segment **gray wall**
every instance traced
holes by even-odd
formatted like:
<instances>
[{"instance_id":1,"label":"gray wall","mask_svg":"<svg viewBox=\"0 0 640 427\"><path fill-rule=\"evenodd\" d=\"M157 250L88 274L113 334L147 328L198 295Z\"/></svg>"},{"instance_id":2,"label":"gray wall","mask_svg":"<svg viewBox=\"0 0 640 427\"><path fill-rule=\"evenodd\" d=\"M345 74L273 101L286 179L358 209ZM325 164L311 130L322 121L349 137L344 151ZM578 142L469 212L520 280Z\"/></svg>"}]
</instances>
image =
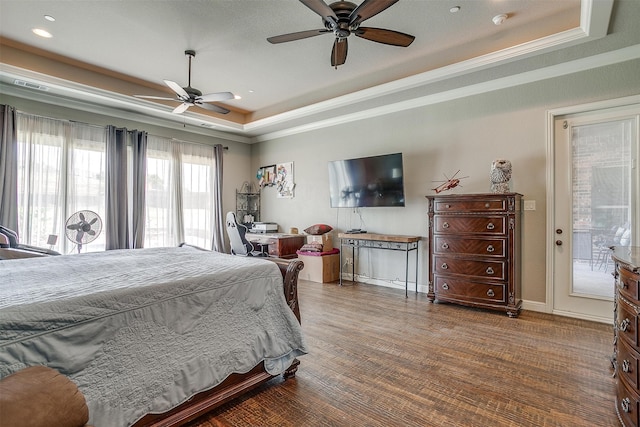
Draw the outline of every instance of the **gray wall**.
<instances>
[{"instance_id":1,"label":"gray wall","mask_svg":"<svg viewBox=\"0 0 640 427\"><path fill-rule=\"evenodd\" d=\"M362 228L374 233L418 235L424 237L419 264L419 284L423 287L428 283L426 195L435 194L432 190L444 176L461 170L460 176L470 176L450 193L470 193L489 192L488 174L491 161L497 158L508 158L513 164L512 190L523 194L526 200L536 200L536 210L523 212L523 300L545 303L546 187L546 114L551 109L640 93L640 59L618 64L411 110L263 142L252 146L252 167L294 161L295 195L293 199L277 199L275 188L267 186L262 193L262 220L277 222L283 231L295 226L301 230L315 223L327 223L340 232L352 228ZM328 172L327 161L381 154L403 152L406 204L405 208L386 208L336 209L329 206ZM404 254L385 251L361 251L358 269L375 283L404 287ZM414 280L410 266L410 281Z\"/></svg>"}]
</instances>

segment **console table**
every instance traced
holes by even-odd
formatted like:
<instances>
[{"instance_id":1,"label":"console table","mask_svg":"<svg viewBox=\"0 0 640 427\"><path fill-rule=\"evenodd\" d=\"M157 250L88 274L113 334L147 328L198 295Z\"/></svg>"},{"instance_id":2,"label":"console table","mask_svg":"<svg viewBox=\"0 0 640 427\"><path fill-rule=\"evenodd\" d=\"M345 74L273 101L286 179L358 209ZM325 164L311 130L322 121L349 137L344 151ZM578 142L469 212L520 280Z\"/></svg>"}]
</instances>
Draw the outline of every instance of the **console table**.
<instances>
[{"instance_id":1,"label":"console table","mask_svg":"<svg viewBox=\"0 0 640 427\"><path fill-rule=\"evenodd\" d=\"M408 297L408 273L409 252L415 251L416 257L416 265L415 270L416 276L416 293L418 285L418 241L422 238L418 236L388 235L365 233L359 233L355 234L347 233L339 233L338 237L340 240L340 285L342 285L343 258L343 247L351 247L352 259L352 279L355 283L356 248L382 249L405 252L405 296Z\"/></svg>"}]
</instances>

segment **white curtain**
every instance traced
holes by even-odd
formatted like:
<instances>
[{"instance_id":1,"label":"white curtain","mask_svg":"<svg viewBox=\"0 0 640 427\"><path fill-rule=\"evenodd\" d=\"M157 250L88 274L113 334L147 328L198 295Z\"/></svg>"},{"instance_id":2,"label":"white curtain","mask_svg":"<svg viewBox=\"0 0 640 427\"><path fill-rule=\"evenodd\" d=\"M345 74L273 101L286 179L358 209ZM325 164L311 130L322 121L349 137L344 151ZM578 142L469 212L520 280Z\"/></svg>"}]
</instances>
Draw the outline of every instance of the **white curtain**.
<instances>
[{"instance_id":1,"label":"white curtain","mask_svg":"<svg viewBox=\"0 0 640 427\"><path fill-rule=\"evenodd\" d=\"M73 213L83 210L91 210L104 219L105 207L105 147L106 135L104 127L83 124L18 113L17 118L18 140L18 219L21 243L46 247L50 235L58 236L54 249L66 254L76 248L75 243L66 237L66 221ZM102 231L91 244L83 245L83 251L97 251L104 250L106 229Z\"/></svg>"},{"instance_id":2,"label":"white curtain","mask_svg":"<svg viewBox=\"0 0 640 427\"><path fill-rule=\"evenodd\" d=\"M184 242L205 248L212 246L212 236L214 220L214 196L213 192L215 175L214 152L213 146L185 142L149 135L147 149L147 193L146 200L147 222L145 226L145 247L174 246Z\"/></svg>"}]
</instances>

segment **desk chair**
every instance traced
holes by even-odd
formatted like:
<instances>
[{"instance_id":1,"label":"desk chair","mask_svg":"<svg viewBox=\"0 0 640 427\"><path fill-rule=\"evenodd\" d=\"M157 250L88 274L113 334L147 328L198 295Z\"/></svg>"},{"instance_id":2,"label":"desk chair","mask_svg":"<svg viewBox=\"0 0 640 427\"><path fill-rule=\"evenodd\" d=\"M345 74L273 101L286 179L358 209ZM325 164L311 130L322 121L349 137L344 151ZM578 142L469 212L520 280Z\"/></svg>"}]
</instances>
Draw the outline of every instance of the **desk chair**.
<instances>
[{"instance_id":1,"label":"desk chair","mask_svg":"<svg viewBox=\"0 0 640 427\"><path fill-rule=\"evenodd\" d=\"M231 253L235 255L248 256L258 256L265 257L269 255L265 250L265 246L257 244L255 245L248 241L245 236L247 230L246 226L237 222L235 213L230 211L226 216L226 221L227 233L230 241L231 249Z\"/></svg>"}]
</instances>

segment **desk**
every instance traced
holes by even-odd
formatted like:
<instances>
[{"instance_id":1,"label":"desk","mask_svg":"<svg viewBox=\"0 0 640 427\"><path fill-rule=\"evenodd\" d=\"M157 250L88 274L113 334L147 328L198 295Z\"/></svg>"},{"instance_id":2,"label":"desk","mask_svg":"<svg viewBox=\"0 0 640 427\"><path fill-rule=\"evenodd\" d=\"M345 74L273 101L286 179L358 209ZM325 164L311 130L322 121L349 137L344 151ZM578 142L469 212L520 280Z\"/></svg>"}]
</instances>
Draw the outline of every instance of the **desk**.
<instances>
[{"instance_id":1,"label":"desk","mask_svg":"<svg viewBox=\"0 0 640 427\"><path fill-rule=\"evenodd\" d=\"M268 252L270 256L278 257L287 259L297 257L296 251L304 245L306 241L306 236L298 234L272 233L246 233L245 238L251 242L256 242L264 245L268 245Z\"/></svg>"},{"instance_id":2,"label":"desk","mask_svg":"<svg viewBox=\"0 0 640 427\"><path fill-rule=\"evenodd\" d=\"M406 253L405 264L405 296L408 297L408 260L410 251L415 251L416 255L416 293L418 284L418 241L422 238L418 236L386 235L367 233L356 234L346 233L339 233L338 237L340 240L340 285L342 285L343 253L342 247L351 247L352 251L352 280L355 281L355 266L356 262L355 251L356 248L386 249L387 250L402 251Z\"/></svg>"}]
</instances>

